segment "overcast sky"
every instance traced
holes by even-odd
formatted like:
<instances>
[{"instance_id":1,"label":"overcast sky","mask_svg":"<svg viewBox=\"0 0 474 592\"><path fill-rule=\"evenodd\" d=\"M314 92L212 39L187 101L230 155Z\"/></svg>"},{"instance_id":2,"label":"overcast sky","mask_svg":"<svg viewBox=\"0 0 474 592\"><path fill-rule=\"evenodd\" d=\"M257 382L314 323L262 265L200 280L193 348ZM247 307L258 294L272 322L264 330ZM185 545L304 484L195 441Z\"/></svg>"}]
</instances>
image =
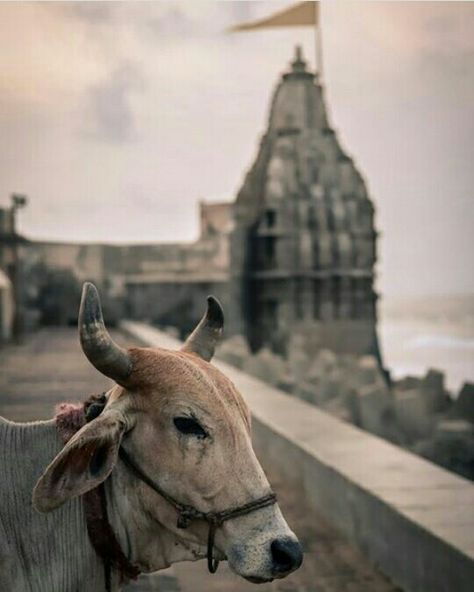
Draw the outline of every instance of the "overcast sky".
<instances>
[{"instance_id":1,"label":"overcast sky","mask_svg":"<svg viewBox=\"0 0 474 592\"><path fill-rule=\"evenodd\" d=\"M20 214L20 229L31 238L90 241L153 241L188 240L197 237L197 200L233 199L256 153L259 138L265 128L272 89L291 58L295 43L302 43L306 56L313 61L314 45L311 30L301 29L225 34L226 26L272 13L290 2L152 2L0 3L0 202L6 203L12 190L30 195L29 207ZM380 233L379 289L384 295L474 292L474 275L471 262L474 238L474 3L436 2L331 2L323 3L322 14L327 97L331 122L366 178L377 209L377 226Z\"/></svg>"}]
</instances>

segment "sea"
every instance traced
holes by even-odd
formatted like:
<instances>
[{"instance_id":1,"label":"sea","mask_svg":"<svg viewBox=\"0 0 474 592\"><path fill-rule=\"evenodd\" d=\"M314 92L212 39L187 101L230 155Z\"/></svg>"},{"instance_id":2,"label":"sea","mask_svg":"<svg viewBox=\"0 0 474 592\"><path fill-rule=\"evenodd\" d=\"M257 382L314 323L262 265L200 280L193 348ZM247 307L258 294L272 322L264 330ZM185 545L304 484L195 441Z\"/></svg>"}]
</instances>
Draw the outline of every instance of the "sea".
<instances>
[{"instance_id":1,"label":"sea","mask_svg":"<svg viewBox=\"0 0 474 592\"><path fill-rule=\"evenodd\" d=\"M379 336L384 364L390 371L393 378L400 378L408 375L421 376L430 368L441 370L445 375L445 383L452 396L456 397L464 382L474 383L474 294L456 296L430 296L381 299L379 309Z\"/></svg>"}]
</instances>

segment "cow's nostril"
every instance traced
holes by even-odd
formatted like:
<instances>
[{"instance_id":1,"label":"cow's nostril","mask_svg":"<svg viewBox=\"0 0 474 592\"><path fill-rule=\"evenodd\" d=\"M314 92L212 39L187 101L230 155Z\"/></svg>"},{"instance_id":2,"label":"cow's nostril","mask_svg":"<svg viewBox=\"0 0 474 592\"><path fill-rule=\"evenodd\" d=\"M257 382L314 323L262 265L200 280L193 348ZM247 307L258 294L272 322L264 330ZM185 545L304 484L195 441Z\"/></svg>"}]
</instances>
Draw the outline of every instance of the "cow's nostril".
<instances>
[{"instance_id":1,"label":"cow's nostril","mask_svg":"<svg viewBox=\"0 0 474 592\"><path fill-rule=\"evenodd\" d=\"M299 542L289 538L274 539L271 544L271 550L274 572L280 574L287 573L296 569L301 565L303 557L302 550Z\"/></svg>"}]
</instances>

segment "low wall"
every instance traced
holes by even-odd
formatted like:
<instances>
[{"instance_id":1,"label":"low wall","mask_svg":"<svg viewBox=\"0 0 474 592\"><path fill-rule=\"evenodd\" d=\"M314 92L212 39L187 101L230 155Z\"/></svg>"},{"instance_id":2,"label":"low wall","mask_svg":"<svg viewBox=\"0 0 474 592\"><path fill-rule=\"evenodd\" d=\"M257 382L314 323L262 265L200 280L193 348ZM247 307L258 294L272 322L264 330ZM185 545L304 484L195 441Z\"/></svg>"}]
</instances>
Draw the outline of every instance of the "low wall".
<instances>
[{"instance_id":1,"label":"low wall","mask_svg":"<svg viewBox=\"0 0 474 592\"><path fill-rule=\"evenodd\" d=\"M253 437L257 453L266 464L270 464L302 491L309 505L322 514L398 585L408 592L472 592L474 579L474 487L472 483L351 425L347 424L228 365L217 361L216 365L231 379L249 404L253 417ZM179 342L151 327L139 323L123 322L123 329L147 345L175 349L179 347Z\"/></svg>"}]
</instances>

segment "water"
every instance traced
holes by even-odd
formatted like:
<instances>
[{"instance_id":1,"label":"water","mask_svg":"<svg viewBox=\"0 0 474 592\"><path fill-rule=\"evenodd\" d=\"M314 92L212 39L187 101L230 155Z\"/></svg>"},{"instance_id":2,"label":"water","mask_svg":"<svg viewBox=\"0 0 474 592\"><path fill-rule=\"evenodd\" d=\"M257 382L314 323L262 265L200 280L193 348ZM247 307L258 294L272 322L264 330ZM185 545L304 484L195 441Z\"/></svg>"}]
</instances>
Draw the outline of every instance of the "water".
<instances>
[{"instance_id":1,"label":"water","mask_svg":"<svg viewBox=\"0 0 474 592\"><path fill-rule=\"evenodd\" d=\"M474 382L474 296L470 296L434 297L389 301L381 304L381 321L379 327L379 333L385 364L396 378L408 375L422 376L430 367L445 371L447 386L455 396L465 381Z\"/></svg>"}]
</instances>

